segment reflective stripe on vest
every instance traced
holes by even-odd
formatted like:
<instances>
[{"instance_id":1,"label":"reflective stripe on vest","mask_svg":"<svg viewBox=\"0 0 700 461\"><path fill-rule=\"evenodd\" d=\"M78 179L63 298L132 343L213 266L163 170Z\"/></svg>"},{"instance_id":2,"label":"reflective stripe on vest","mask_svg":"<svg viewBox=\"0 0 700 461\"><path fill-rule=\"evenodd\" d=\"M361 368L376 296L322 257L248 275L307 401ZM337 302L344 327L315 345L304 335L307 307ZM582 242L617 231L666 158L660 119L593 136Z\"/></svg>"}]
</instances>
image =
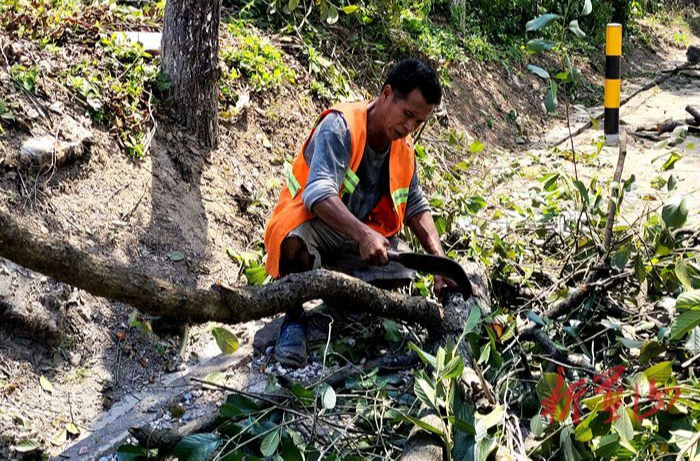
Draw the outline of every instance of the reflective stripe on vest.
<instances>
[{"instance_id":1,"label":"reflective stripe on vest","mask_svg":"<svg viewBox=\"0 0 700 461\"><path fill-rule=\"evenodd\" d=\"M407 203L409 194L409 188L401 188L396 190L392 193L392 197L394 204L395 208L402 204Z\"/></svg>"},{"instance_id":2,"label":"reflective stripe on vest","mask_svg":"<svg viewBox=\"0 0 700 461\"><path fill-rule=\"evenodd\" d=\"M294 197L301 191L301 187L298 181L294 175L292 167L288 170L286 184L290 192L292 197Z\"/></svg>"}]
</instances>

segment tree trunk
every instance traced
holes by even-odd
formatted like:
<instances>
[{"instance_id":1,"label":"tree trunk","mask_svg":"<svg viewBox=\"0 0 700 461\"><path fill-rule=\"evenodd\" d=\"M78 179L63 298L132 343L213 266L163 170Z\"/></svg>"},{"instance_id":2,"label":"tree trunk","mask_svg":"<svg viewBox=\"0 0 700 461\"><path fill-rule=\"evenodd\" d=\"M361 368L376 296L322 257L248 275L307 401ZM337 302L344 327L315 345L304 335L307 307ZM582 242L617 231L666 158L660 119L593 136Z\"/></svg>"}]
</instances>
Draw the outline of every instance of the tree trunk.
<instances>
[{"instance_id":1,"label":"tree trunk","mask_svg":"<svg viewBox=\"0 0 700 461\"><path fill-rule=\"evenodd\" d=\"M220 21L220 0L167 0L165 9L162 45L162 60L163 70L172 83L172 89L176 116L199 141L203 146L214 149L218 144L218 82L220 71L218 65L218 32Z\"/></svg>"},{"instance_id":2,"label":"tree trunk","mask_svg":"<svg viewBox=\"0 0 700 461\"><path fill-rule=\"evenodd\" d=\"M361 311L421 324L433 332L440 332L443 327L443 312L438 304L422 297L413 297L377 288L350 276L325 270L290 275L279 281L262 287L250 287L232 288L219 285L211 290L194 289L174 285L167 281L140 274L127 266L115 264L105 258L87 253L57 239L34 234L20 226L7 212L0 210L0 257L86 291L94 295L126 303L146 313L182 320L187 323L199 323L214 321L232 324L267 317L296 308L307 301L321 299Z\"/></svg>"}]
</instances>

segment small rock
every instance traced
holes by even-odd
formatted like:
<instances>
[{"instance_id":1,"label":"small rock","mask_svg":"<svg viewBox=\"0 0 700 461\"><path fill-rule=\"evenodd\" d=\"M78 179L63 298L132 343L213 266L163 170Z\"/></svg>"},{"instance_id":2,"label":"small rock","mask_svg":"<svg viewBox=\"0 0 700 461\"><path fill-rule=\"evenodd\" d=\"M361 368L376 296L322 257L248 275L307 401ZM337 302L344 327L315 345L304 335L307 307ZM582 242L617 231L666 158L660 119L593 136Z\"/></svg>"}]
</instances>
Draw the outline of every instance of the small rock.
<instances>
[{"instance_id":1,"label":"small rock","mask_svg":"<svg viewBox=\"0 0 700 461\"><path fill-rule=\"evenodd\" d=\"M264 373L267 374L271 374L273 371L273 367L269 366L265 368Z\"/></svg>"},{"instance_id":2,"label":"small rock","mask_svg":"<svg viewBox=\"0 0 700 461\"><path fill-rule=\"evenodd\" d=\"M162 34L158 32L150 32L128 31L123 33L127 41L132 42L137 42L141 44L146 52L152 54L159 54L161 50L161 46Z\"/></svg>"},{"instance_id":3,"label":"small rock","mask_svg":"<svg viewBox=\"0 0 700 461\"><path fill-rule=\"evenodd\" d=\"M188 392L188 393L183 394L183 400L184 400L188 401L192 399L192 394Z\"/></svg>"},{"instance_id":4,"label":"small rock","mask_svg":"<svg viewBox=\"0 0 700 461\"><path fill-rule=\"evenodd\" d=\"M166 134L166 140L170 142L173 140L173 136L172 133L168 132Z\"/></svg>"},{"instance_id":5,"label":"small rock","mask_svg":"<svg viewBox=\"0 0 700 461\"><path fill-rule=\"evenodd\" d=\"M266 348L265 353L267 355L272 355L273 351L274 351L274 347L272 346L270 346Z\"/></svg>"},{"instance_id":6,"label":"small rock","mask_svg":"<svg viewBox=\"0 0 700 461\"><path fill-rule=\"evenodd\" d=\"M48 108L49 110L57 114L63 114L64 109L64 105L62 102L58 101L51 104Z\"/></svg>"},{"instance_id":7,"label":"small rock","mask_svg":"<svg viewBox=\"0 0 700 461\"><path fill-rule=\"evenodd\" d=\"M78 353L71 353L70 356L70 361L71 365L76 366L77 366L81 363L82 355Z\"/></svg>"}]
</instances>

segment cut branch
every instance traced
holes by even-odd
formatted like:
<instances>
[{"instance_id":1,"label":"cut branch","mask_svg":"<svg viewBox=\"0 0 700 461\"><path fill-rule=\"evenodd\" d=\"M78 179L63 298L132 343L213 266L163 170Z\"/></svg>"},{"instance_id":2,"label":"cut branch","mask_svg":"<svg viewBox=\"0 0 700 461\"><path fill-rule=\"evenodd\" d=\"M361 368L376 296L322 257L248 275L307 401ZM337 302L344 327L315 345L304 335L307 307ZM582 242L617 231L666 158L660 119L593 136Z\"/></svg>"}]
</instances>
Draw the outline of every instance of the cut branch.
<instances>
[{"instance_id":1,"label":"cut branch","mask_svg":"<svg viewBox=\"0 0 700 461\"><path fill-rule=\"evenodd\" d=\"M188 323L201 323L212 321L232 324L267 317L293 309L310 300L321 299L335 303L341 303L357 310L420 324L433 331L441 331L443 316L442 308L436 303L421 297L413 297L383 290L344 274L323 270L291 275L277 282L261 287L232 288L219 285L210 290L180 287L163 280L138 273L129 267L115 264L105 258L85 252L57 239L34 234L23 228L6 212L0 210L0 257L86 291L94 295L126 303L146 313L179 319Z\"/></svg>"},{"instance_id":2,"label":"cut branch","mask_svg":"<svg viewBox=\"0 0 700 461\"><path fill-rule=\"evenodd\" d=\"M614 173L613 184L609 200L609 206L604 238L605 259L608 259L611 249L613 230L619 194L620 192L620 183L624 166L627 150L627 138L624 129L619 133L621 134L617 165Z\"/></svg>"}]
</instances>

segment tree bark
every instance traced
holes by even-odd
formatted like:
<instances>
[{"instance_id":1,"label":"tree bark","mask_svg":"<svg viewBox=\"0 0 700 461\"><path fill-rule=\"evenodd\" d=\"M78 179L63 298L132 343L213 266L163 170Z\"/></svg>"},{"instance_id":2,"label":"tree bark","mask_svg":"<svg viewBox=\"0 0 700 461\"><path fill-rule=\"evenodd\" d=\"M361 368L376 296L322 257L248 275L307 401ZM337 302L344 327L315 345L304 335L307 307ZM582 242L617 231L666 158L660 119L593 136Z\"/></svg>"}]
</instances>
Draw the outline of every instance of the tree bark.
<instances>
[{"instance_id":1,"label":"tree bark","mask_svg":"<svg viewBox=\"0 0 700 461\"><path fill-rule=\"evenodd\" d=\"M36 235L21 227L7 212L0 210L0 257L86 291L94 295L126 303L146 313L178 319L191 324L212 321L232 324L271 316L297 307L307 301L319 299L348 306L361 311L420 324L435 332L443 331L443 310L438 304L425 298L405 295L380 289L344 274L323 270L291 275L267 286L234 288L218 285L210 290L181 287L160 279L138 273L127 266L115 264L103 257L86 253L58 239Z\"/></svg>"},{"instance_id":2,"label":"tree bark","mask_svg":"<svg viewBox=\"0 0 700 461\"><path fill-rule=\"evenodd\" d=\"M170 0L166 2L162 43L162 60L163 70L172 83L174 110L177 118L205 147L215 149L218 144L218 82L220 71L218 65L218 33L220 21L220 0Z\"/></svg>"}]
</instances>

